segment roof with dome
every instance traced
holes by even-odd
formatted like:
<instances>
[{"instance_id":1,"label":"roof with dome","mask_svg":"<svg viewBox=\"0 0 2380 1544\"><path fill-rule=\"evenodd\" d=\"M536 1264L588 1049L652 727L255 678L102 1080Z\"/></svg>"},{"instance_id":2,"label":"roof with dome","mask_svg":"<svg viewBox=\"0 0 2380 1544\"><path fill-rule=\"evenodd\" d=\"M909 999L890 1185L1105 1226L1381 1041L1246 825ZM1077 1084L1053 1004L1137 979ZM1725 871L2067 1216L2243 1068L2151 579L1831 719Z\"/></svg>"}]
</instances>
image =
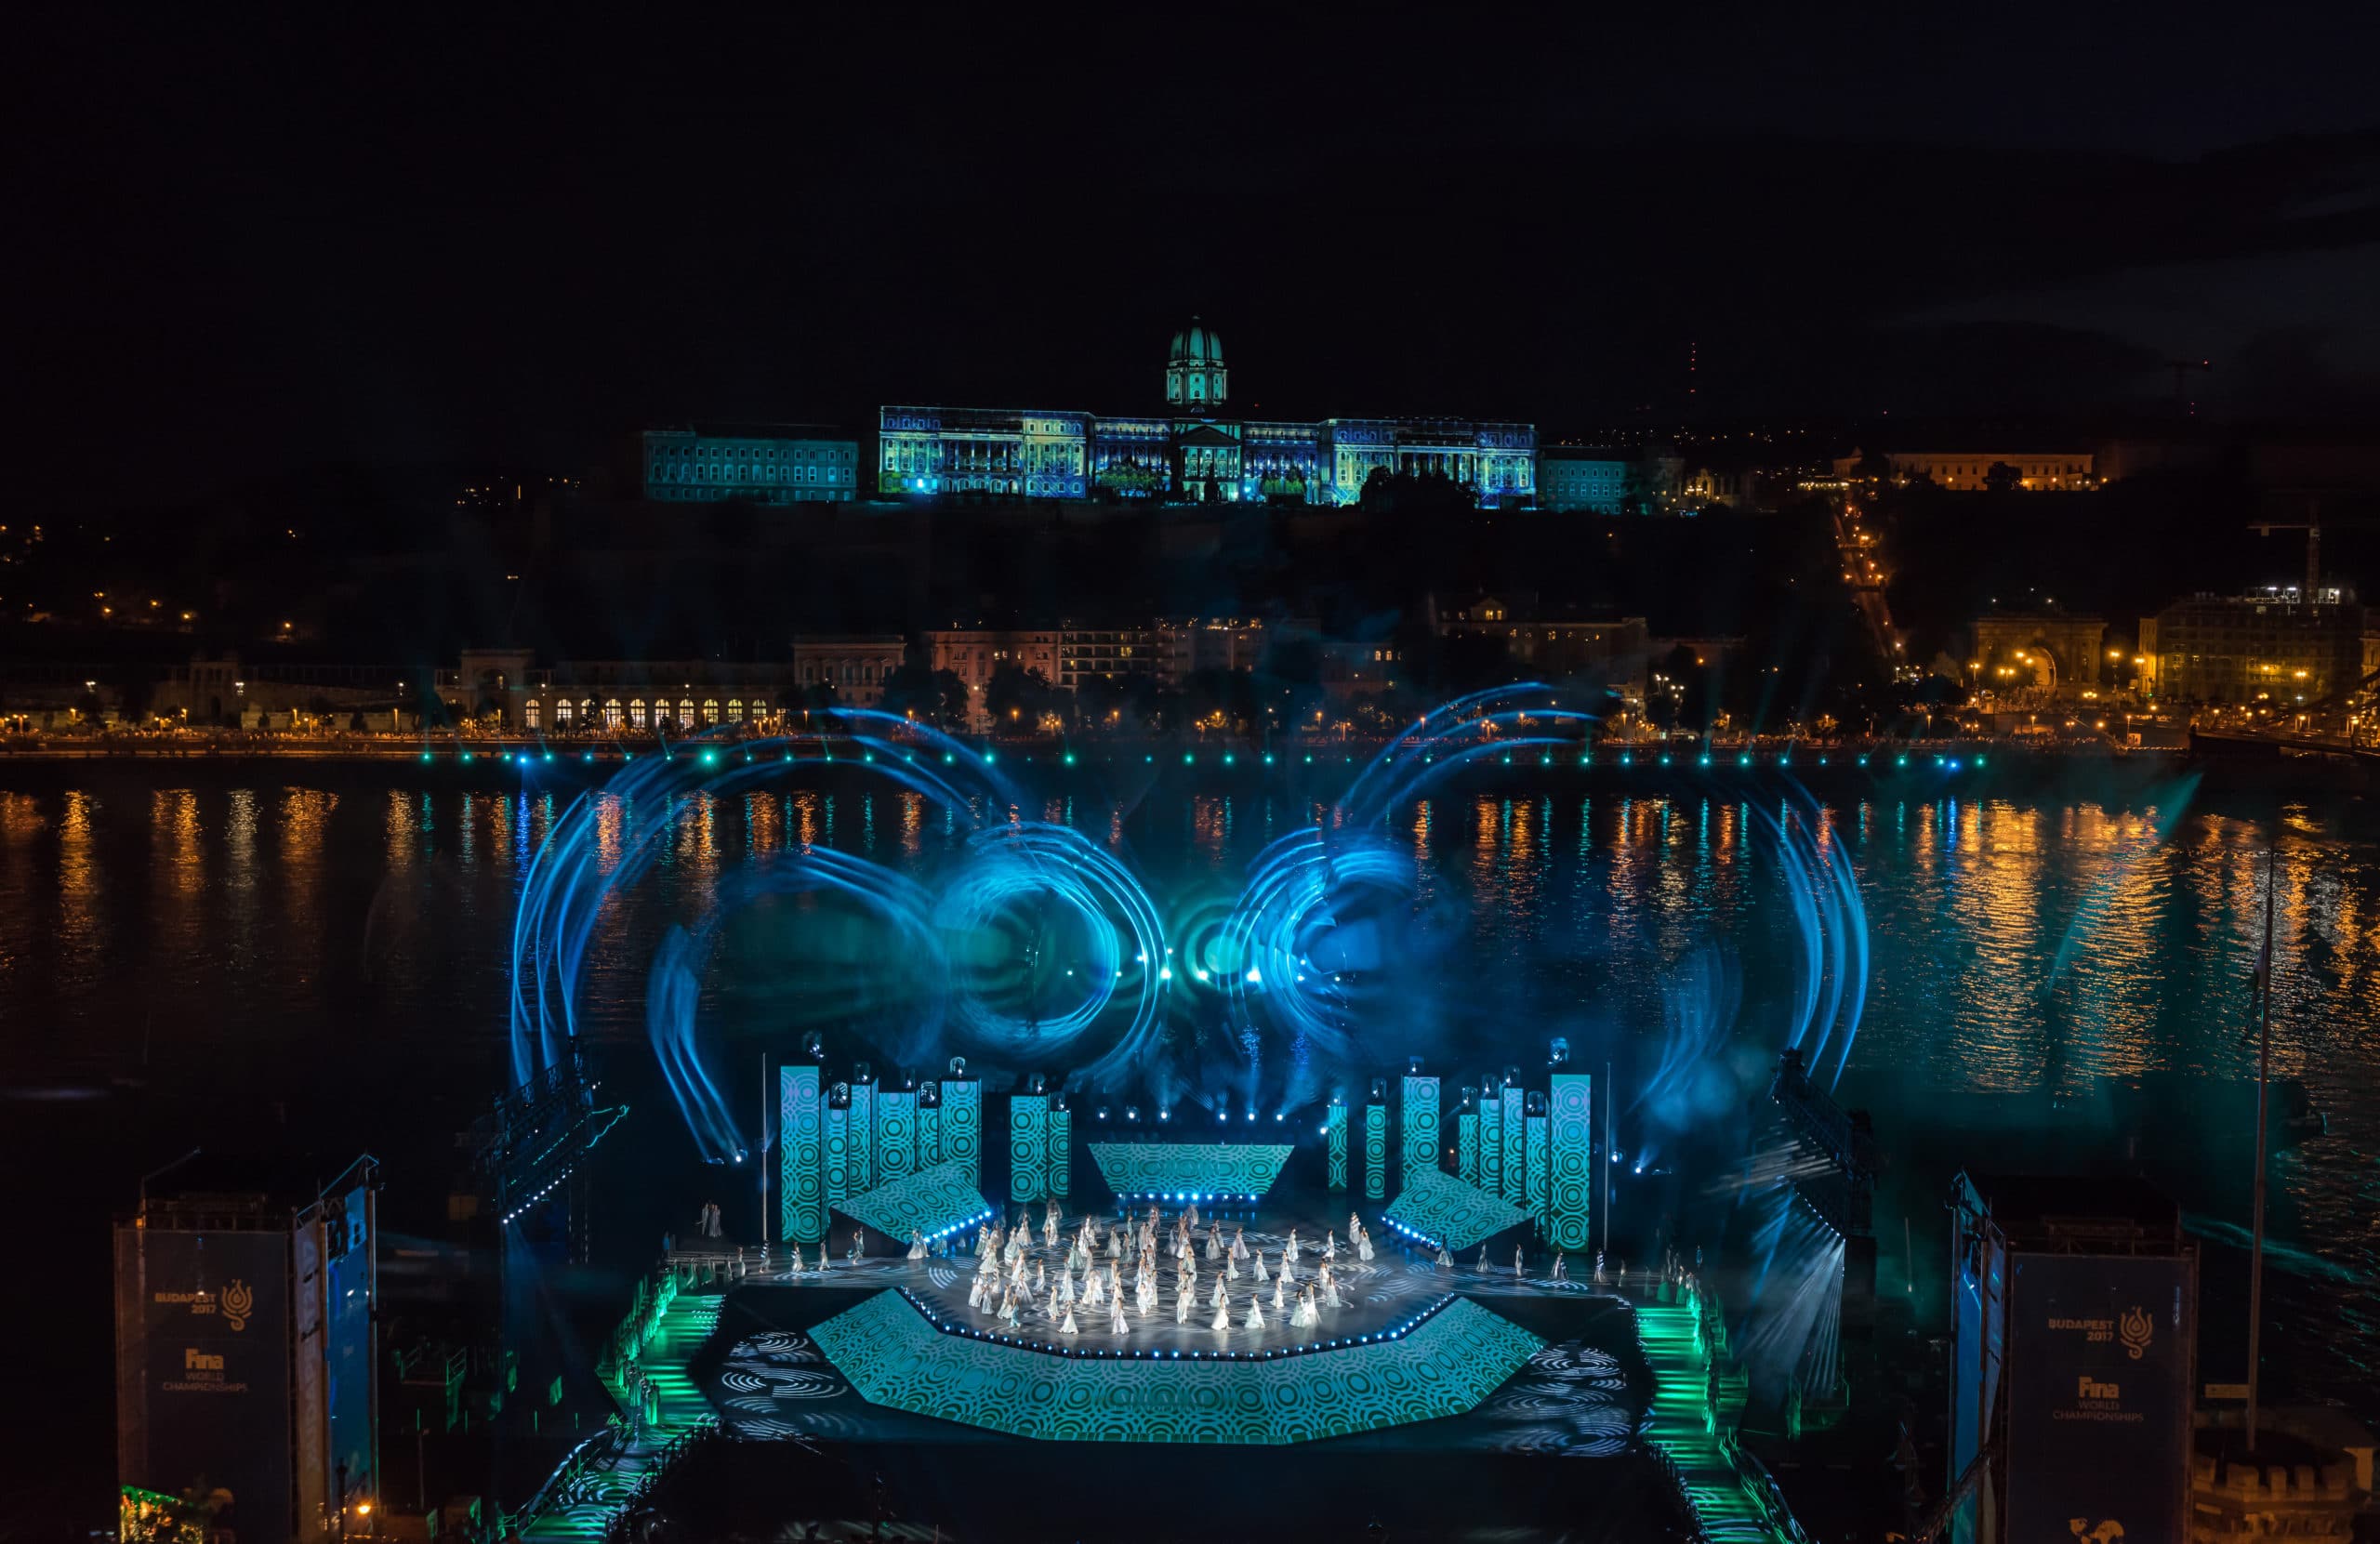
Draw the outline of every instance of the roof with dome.
<instances>
[{"instance_id":1,"label":"roof with dome","mask_svg":"<svg viewBox=\"0 0 2380 1544\"><path fill-rule=\"evenodd\" d=\"M1187 326L1176 331L1172 337L1169 358L1169 363L1206 363L1219 364L1223 363L1220 335L1194 316Z\"/></svg>"}]
</instances>

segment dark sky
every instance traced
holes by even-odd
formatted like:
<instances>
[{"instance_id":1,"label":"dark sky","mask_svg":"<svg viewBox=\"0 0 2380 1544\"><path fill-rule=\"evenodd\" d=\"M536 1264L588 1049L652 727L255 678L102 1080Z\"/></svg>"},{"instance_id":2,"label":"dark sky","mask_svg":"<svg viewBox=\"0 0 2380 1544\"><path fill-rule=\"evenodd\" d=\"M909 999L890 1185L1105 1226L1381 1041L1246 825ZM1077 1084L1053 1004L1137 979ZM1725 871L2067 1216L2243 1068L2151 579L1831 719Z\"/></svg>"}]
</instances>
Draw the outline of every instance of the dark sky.
<instances>
[{"instance_id":1,"label":"dark sky","mask_svg":"<svg viewBox=\"0 0 2380 1544\"><path fill-rule=\"evenodd\" d=\"M653 12L636 25L454 18L371 30L355 19L52 8L12 46L10 368L35 506L165 501L323 463L520 462L574 470L613 429L697 416L869 421L880 401L1031 402L1122 412L1147 405L1174 321L1195 310L1223 329L1243 409L1289 415L1444 411L1527 416L1557 435L1636 412L1680 413L1690 343L1705 415L2060 411L2159 399L2168 356L2216 356L2201 393L2216 412L2347 412L2380 401L2380 114L2368 84L2376 30L2323 9L2068 7L1929 8L1834 26L1791 7L1732 22L1374 9L1330 20L1295 8L994 9L978 21L890 7L865 28L792 6L756 14Z\"/></svg>"}]
</instances>

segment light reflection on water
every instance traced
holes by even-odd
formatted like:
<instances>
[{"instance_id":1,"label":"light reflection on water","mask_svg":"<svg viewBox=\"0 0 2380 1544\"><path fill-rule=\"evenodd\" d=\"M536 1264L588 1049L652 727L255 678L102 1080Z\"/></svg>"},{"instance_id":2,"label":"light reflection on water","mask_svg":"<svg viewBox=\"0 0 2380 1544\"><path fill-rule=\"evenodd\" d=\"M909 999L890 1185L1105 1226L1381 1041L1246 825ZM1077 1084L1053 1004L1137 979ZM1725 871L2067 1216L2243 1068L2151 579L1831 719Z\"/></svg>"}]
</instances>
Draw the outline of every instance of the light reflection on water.
<instances>
[{"instance_id":1,"label":"light reflection on water","mask_svg":"<svg viewBox=\"0 0 2380 1544\"><path fill-rule=\"evenodd\" d=\"M330 1060L401 1055L397 1075L484 1077L503 1032L503 964L520 874L568 798L343 786L143 788L95 779L93 787L0 794L0 1070L12 1084L60 1084L138 1074L282 1098L280 1048L311 1041ZM1859 873L1874 951L1866 1018L1851 1055L1845 1091L1874 1105L1888 1149L1930 1089L2087 1100L2095 1078L2175 1076L2208 1091L2173 1113L2168 1146L2206 1149L2206 1169L2176 1181L2215 1232L2245 1221L2244 1162L2231 1164L2225 1100L2254 1072L2246 976L2262 929L2264 820L2169 794L2131 803L1875 798L1828 807L1818 839L1847 849ZM1792 921L1742 802L1686 790L1666 798L1643 789L1436 793L1388 823L1420 865L1420 906L1452 928L1451 981L1431 1007L1468 1023L1467 1072L1537 1057L1546 1034L1567 1033L1591 1064L1659 1039L1663 973L1704 940L1734 949L1742 970L1739 1042L1766 1056L1792 998ZM2277 1235L2327 1273L2320 1286L2277 1267L2281 1355L2302 1389L2359 1400L2380 1363L2380 1186L2372 1159L2380 1150L2380 866L2369 817L2293 805L2282 812L2275 1072L2305 1080L2333 1135L2275 1157ZM602 922L588 957L585 1029L625 1065L641 1044L643 968L664 927L700 916L710 886L734 864L798 844L843 845L895 865L931 864L961 838L914 795L838 787L691 799L649 881ZM1239 792L1149 793L1123 805L1068 797L1040 809L1129 853L1170 916L1227 895L1263 842L1326 812L1315 802ZM786 1005L711 982L702 1012L729 1035L781 1032ZM596 854L615 864L637 824L659 816L598 797ZM2022 1132L1974 1159L2017 1168L2033 1149ZM1938 1222L1925 1194L1903 1198L1919 1230ZM799 958L761 973L774 985L799 980ZM396 1097L358 1121L405 1118Z\"/></svg>"}]
</instances>

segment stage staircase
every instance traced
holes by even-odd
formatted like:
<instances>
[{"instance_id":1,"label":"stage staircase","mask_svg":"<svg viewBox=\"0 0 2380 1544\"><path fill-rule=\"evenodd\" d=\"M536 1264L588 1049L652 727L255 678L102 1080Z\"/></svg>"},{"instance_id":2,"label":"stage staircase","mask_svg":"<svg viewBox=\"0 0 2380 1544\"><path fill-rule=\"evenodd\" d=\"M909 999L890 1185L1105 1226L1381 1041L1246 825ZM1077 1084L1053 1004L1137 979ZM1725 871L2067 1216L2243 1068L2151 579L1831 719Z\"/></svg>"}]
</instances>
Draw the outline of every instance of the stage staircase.
<instances>
[{"instance_id":1,"label":"stage staircase","mask_svg":"<svg viewBox=\"0 0 2380 1544\"><path fill-rule=\"evenodd\" d=\"M1687 1287L1682 1300L1640 1302L1634 1307L1640 1341L1654 1379L1654 1392L1646 1416L1646 1435L1669 1464L1696 1519L1699 1537L1721 1544L1798 1544L1804 1537L1778 1504L1765 1503L1759 1488L1747 1475L1729 1432L1716 1426L1712 1362L1694 1293Z\"/></svg>"},{"instance_id":2,"label":"stage staircase","mask_svg":"<svg viewBox=\"0 0 2380 1544\"><path fill-rule=\"evenodd\" d=\"M680 1292L668 1302L636 1361L653 1392L645 1421L632 1424L634 1434L618 1440L607 1458L593 1460L562 1483L555 1502L521 1531L525 1541L601 1540L613 1520L660 1466L676 1443L715 1419L715 1411L689 1372L691 1361L715 1331L725 1296ZM622 1411L629 1410L631 1398L624 1369L607 1374L605 1383Z\"/></svg>"}]
</instances>

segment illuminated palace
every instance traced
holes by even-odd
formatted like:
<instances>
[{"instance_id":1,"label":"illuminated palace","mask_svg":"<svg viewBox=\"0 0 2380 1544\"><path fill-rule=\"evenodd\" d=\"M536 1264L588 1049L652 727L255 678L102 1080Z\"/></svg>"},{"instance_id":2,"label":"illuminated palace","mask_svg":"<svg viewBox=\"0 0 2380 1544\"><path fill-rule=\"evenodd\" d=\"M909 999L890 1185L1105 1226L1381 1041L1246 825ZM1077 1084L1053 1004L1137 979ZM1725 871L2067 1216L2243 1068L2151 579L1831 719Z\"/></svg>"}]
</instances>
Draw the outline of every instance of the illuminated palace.
<instances>
[{"instance_id":1,"label":"illuminated palace","mask_svg":"<svg viewBox=\"0 0 2380 1544\"><path fill-rule=\"evenodd\" d=\"M1166 368L1163 411L1143 416L1110 417L1063 410L884 406L880 411L878 489L886 494L990 494L1050 499L1149 498L1171 501L1286 501L1319 505L1353 504L1373 471L1442 473L1472 490L1484 506L1523 500L1536 492L1536 432L1533 424L1433 418L1333 418L1312 423L1254 420L1229 416L1228 373L1219 335L1196 320L1174 334Z\"/></svg>"}]
</instances>

